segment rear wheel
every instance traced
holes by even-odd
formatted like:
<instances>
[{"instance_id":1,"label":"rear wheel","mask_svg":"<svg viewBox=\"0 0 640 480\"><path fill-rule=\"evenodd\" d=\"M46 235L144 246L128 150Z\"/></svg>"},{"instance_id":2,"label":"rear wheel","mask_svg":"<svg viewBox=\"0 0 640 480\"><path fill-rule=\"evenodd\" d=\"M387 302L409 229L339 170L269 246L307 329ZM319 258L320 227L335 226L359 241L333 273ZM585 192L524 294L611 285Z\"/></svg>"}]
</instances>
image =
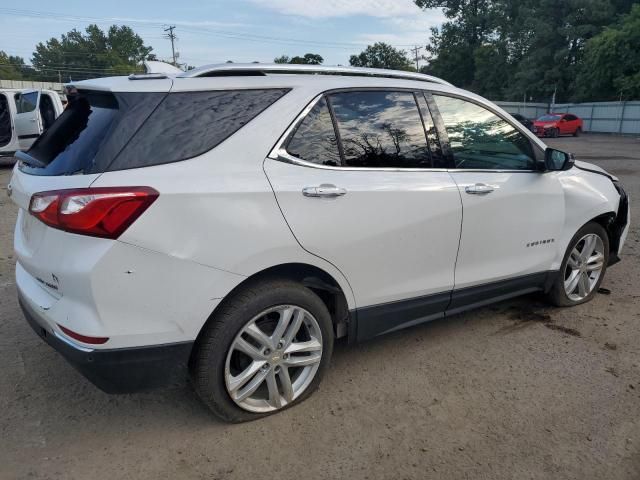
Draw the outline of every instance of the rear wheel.
<instances>
[{"instance_id":1,"label":"rear wheel","mask_svg":"<svg viewBox=\"0 0 640 480\"><path fill-rule=\"evenodd\" d=\"M609 258L609 242L607 234L602 226L594 222L590 222L579 230L570 242L562 263L560 271L549 293L549 298L552 303L558 306L571 306L586 302L592 299L595 295L604 277Z\"/></svg>"},{"instance_id":2,"label":"rear wheel","mask_svg":"<svg viewBox=\"0 0 640 480\"><path fill-rule=\"evenodd\" d=\"M580 127L578 127L573 134L574 137L576 137L580 136L582 132L582 128Z\"/></svg>"},{"instance_id":3,"label":"rear wheel","mask_svg":"<svg viewBox=\"0 0 640 480\"><path fill-rule=\"evenodd\" d=\"M328 365L333 345L333 332L330 314L321 299L309 289L289 280L274 280L259 283L243 289L224 304L211 320L199 340L193 361L192 377L195 388L200 397L219 417L231 422L249 421L284 409L307 398L317 387Z\"/></svg>"}]
</instances>

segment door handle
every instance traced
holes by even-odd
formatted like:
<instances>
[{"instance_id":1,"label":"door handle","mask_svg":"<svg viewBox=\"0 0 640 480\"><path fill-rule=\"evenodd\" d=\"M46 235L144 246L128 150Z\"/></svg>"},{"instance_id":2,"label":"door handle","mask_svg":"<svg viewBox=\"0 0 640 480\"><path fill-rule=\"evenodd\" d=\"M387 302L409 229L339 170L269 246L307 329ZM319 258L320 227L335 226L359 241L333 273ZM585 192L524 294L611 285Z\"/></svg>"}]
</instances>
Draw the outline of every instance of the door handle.
<instances>
[{"instance_id":1,"label":"door handle","mask_svg":"<svg viewBox=\"0 0 640 480\"><path fill-rule=\"evenodd\" d=\"M465 192L469 194L480 195L484 195L490 193L494 191L496 187L489 185L481 183L476 184L465 187Z\"/></svg>"},{"instance_id":2,"label":"door handle","mask_svg":"<svg viewBox=\"0 0 640 480\"><path fill-rule=\"evenodd\" d=\"M38 120L35 118L33 118L29 120L30 122L34 123Z\"/></svg>"},{"instance_id":3,"label":"door handle","mask_svg":"<svg viewBox=\"0 0 640 480\"><path fill-rule=\"evenodd\" d=\"M316 187L306 187L302 189L302 195L309 197L327 197L331 198L345 195L347 193L346 189L338 187L334 185L327 184L323 184Z\"/></svg>"}]
</instances>

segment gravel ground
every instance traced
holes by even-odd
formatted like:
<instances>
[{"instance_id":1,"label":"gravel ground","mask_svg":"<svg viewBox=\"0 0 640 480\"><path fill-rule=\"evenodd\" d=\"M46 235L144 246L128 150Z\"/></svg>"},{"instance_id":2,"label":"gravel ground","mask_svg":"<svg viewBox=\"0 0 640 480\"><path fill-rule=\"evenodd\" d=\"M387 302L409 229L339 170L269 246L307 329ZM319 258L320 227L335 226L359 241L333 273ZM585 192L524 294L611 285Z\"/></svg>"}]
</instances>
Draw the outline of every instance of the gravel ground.
<instances>
[{"instance_id":1,"label":"gravel ground","mask_svg":"<svg viewBox=\"0 0 640 480\"><path fill-rule=\"evenodd\" d=\"M28 328L18 307L13 276L12 233L17 210L2 191L0 199L0 479L121 479L343 478L544 479L640 479L640 275L640 209L633 210L633 224L621 262L609 271L603 284L612 294L599 294L591 303L570 309L549 308L536 296L529 296L389 335L357 346L337 345L331 370L317 393L304 403L281 414L248 424L229 425L219 422L200 403L188 387L127 396L110 396L94 388ZM550 144L575 152L578 157L598 164L620 177L632 198L640 198L640 139L593 136L549 140ZM0 186L5 191L11 169L0 167Z\"/></svg>"}]
</instances>

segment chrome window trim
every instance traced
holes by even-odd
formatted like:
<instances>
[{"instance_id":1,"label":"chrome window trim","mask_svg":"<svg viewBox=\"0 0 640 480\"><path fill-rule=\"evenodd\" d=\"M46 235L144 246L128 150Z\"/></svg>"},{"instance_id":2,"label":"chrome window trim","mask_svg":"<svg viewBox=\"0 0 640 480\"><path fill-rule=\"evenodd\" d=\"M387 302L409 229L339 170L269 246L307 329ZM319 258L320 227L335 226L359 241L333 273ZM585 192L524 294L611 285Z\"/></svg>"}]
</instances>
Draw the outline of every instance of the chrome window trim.
<instances>
[{"instance_id":1,"label":"chrome window trim","mask_svg":"<svg viewBox=\"0 0 640 480\"><path fill-rule=\"evenodd\" d=\"M272 149L267 158L278 160L280 150L284 150L282 146L292 133L324 95L324 93L320 93L301 111L291 124L285 131ZM303 160L299 159L299 161L303 162ZM290 156L294 159L296 157ZM312 162L304 162L306 163L310 163Z\"/></svg>"},{"instance_id":2,"label":"chrome window trim","mask_svg":"<svg viewBox=\"0 0 640 480\"><path fill-rule=\"evenodd\" d=\"M469 169L451 168L447 170L453 173L456 172L463 172L498 173L546 173L541 171L529 169Z\"/></svg>"},{"instance_id":3,"label":"chrome window trim","mask_svg":"<svg viewBox=\"0 0 640 480\"><path fill-rule=\"evenodd\" d=\"M301 166L320 169L342 171L359 171L382 172L443 172L448 169L440 168L399 168L383 167L379 168L365 167L347 167L322 165L306 161L289 154L285 149L273 150L268 158L286 163L295 164Z\"/></svg>"}]
</instances>

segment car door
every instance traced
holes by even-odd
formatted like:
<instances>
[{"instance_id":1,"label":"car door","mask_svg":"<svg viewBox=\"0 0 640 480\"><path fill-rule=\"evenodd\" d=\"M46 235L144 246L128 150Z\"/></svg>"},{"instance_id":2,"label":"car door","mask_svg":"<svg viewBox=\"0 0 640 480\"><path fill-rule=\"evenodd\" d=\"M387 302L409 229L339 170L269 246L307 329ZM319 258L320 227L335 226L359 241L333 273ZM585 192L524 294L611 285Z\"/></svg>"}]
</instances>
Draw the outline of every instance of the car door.
<instances>
[{"instance_id":1,"label":"car door","mask_svg":"<svg viewBox=\"0 0 640 480\"><path fill-rule=\"evenodd\" d=\"M567 131L566 133L570 134L574 134L578 128L579 126L579 120L576 116L571 114L567 114L565 117L567 125Z\"/></svg>"},{"instance_id":2,"label":"car door","mask_svg":"<svg viewBox=\"0 0 640 480\"><path fill-rule=\"evenodd\" d=\"M455 272L455 285L450 310L455 311L487 300L492 297L503 297L542 288L556 256L558 240L564 224L565 212L564 194L557 172L542 172L536 167L544 154L518 127L487 107L469 99L433 93L432 102L442 121L442 129L455 167L449 171L459 188L463 205L463 224L459 251Z\"/></svg>"},{"instance_id":3,"label":"car door","mask_svg":"<svg viewBox=\"0 0 640 480\"><path fill-rule=\"evenodd\" d=\"M442 160L424 97L420 101L420 109L412 91L367 90L335 92L318 98L307 107L284 140L265 161L264 167L281 209L294 235L304 249L334 264L349 280L357 305L357 338L362 339L440 316L450 300L462 215L459 191ZM421 115L425 117L432 143L428 144Z\"/></svg>"},{"instance_id":4,"label":"car door","mask_svg":"<svg viewBox=\"0 0 640 480\"><path fill-rule=\"evenodd\" d=\"M562 135L572 133L571 128L571 123L569 118L567 115L563 115L558 123L559 127L559 133Z\"/></svg>"},{"instance_id":5,"label":"car door","mask_svg":"<svg viewBox=\"0 0 640 480\"><path fill-rule=\"evenodd\" d=\"M35 140L42 132L41 120L39 111L40 95L40 91L34 90L27 90L15 95L16 111L14 124L19 145L19 149L24 150L28 149Z\"/></svg>"},{"instance_id":6,"label":"car door","mask_svg":"<svg viewBox=\"0 0 640 480\"><path fill-rule=\"evenodd\" d=\"M13 128L11 116L11 111L9 103L9 99L5 93L0 92L0 148L1 148L9 144L12 140L13 132Z\"/></svg>"}]
</instances>

